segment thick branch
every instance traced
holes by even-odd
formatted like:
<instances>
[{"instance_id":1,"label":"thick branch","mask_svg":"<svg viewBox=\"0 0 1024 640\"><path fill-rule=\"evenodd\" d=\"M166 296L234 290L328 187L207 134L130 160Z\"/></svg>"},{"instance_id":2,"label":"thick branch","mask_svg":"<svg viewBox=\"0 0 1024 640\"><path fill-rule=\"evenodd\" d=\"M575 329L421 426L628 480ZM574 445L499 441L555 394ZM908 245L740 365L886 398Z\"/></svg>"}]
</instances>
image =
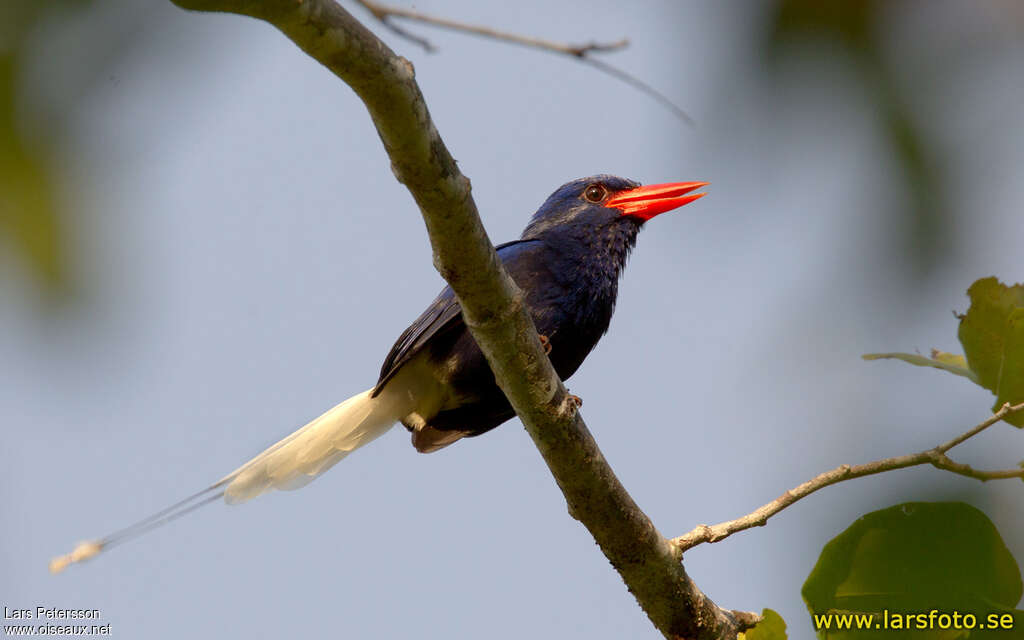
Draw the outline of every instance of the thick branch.
<instances>
[{"instance_id":1,"label":"thick branch","mask_svg":"<svg viewBox=\"0 0 1024 640\"><path fill-rule=\"evenodd\" d=\"M843 465L824 473L788 491L748 515L712 526L700 525L685 535L672 539L673 543L681 553L699 544L720 541L735 533L757 526L764 526L770 517L801 499L823 488L843 481L922 464L931 464L937 468L984 481L993 479L1024 478L1024 468L988 471L976 470L967 465L955 462L948 457L947 452L968 439L977 435L1010 414L1024 410L1024 403L1013 405L1006 403L996 413L966 432L941 445L915 454L893 457L855 466Z\"/></svg>"},{"instance_id":2,"label":"thick branch","mask_svg":"<svg viewBox=\"0 0 1024 640\"><path fill-rule=\"evenodd\" d=\"M332 0L174 0L184 8L245 14L268 21L351 86L365 103L392 162L393 173L409 189L420 208L433 246L435 265L458 295L466 322L495 372L496 379L519 415L565 495L571 513L587 527L657 628L667 637L729 638L757 621L757 615L721 610L697 588L684 570L674 547L660 534L619 483L575 409L543 351L519 291L504 270L485 233L470 194L469 181L461 175L435 129L413 77L412 65L394 53Z\"/></svg>"}]
</instances>

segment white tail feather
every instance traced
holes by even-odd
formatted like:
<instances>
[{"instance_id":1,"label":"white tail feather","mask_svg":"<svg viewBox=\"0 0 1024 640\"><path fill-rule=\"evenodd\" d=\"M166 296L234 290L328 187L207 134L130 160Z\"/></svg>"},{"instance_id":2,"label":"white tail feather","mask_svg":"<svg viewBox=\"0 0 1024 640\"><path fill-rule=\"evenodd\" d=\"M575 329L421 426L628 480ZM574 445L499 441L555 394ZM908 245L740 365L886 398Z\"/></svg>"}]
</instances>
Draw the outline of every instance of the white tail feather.
<instances>
[{"instance_id":1,"label":"white tail feather","mask_svg":"<svg viewBox=\"0 0 1024 640\"><path fill-rule=\"evenodd\" d=\"M392 402L388 402L388 393L371 399L369 390L346 400L272 446L221 480L217 485L224 485L225 501L231 504L241 503L272 489L292 490L304 486L356 449L370 442L388 431L403 414Z\"/></svg>"},{"instance_id":2,"label":"white tail feather","mask_svg":"<svg viewBox=\"0 0 1024 640\"><path fill-rule=\"evenodd\" d=\"M52 573L60 572L69 565L89 559L118 544L135 538L221 498L231 504L243 502L272 489L296 489L307 484L353 451L382 435L412 410L412 394L385 392L374 398L370 397L371 391L363 392L344 401L308 424L279 441L224 478L191 496L123 529L114 532L100 539L79 543L71 553L54 558L49 565Z\"/></svg>"}]
</instances>

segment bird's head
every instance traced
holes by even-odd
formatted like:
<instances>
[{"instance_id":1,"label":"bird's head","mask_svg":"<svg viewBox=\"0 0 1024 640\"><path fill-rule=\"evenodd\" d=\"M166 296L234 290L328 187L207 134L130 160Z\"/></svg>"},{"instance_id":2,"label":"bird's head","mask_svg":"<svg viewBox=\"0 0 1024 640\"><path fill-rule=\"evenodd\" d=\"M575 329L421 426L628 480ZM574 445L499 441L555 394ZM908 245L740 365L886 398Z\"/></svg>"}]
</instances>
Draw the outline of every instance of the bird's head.
<instances>
[{"instance_id":1,"label":"bird's head","mask_svg":"<svg viewBox=\"0 0 1024 640\"><path fill-rule=\"evenodd\" d=\"M630 223L637 228L648 220L660 214L680 207L702 197L705 193L690 193L708 184L704 182L684 182L659 184L642 186L634 181L612 175L598 175L572 181L558 188L542 205L534 215L523 233L523 238L534 238L556 228L583 227L593 229L614 225L618 222Z\"/></svg>"}]
</instances>

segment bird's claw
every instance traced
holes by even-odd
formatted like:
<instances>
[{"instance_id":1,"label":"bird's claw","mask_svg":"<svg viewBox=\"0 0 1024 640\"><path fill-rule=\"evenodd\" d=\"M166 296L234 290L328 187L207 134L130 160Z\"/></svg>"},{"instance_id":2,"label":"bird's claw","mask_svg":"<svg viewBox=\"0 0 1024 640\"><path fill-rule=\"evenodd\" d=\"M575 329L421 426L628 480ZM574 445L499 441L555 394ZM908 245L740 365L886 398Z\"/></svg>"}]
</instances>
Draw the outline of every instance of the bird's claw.
<instances>
[{"instance_id":1,"label":"bird's claw","mask_svg":"<svg viewBox=\"0 0 1024 640\"><path fill-rule=\"evenodd\" d=\"M582 405L582 399L579 397L569 393L566 393L562 402L562 411L570 417L574 417L578 413L580 408Z\"/></svg>"},{"instance_id":2,"label":"bird's claw","mask_svg":"<svg viewBox=\"0 0 1024 640\"><path fill-rule=\"evenodd\" d=\"M546 355L551 353L552 347L549 338L545 335L541 334L539 337L540 342L544 351Z\"/></svg>"},{"instance_id":3,"label":"bird's claw","mask_svg":"<svg viewBox=\"0 0 1024 640\"><path fill-rule=\"evenodd\" d=\"M578 396L571 394L567 389L565 394L562 398L560 405L560 413L570 418L575 417L579 412L579 410L583 403L582 399Z\"/></svg>"}]
</instances>

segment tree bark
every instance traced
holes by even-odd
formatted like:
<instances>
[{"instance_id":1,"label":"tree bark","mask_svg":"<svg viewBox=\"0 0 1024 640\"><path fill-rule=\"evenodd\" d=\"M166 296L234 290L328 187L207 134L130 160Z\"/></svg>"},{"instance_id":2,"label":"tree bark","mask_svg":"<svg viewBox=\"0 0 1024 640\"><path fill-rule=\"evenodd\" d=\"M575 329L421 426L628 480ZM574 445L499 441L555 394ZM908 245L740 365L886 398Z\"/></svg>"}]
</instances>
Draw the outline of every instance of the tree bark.
<instances>
[{"instance_id":1,"label":"tree bark","mask_svg":"<svg viewBox=\"0 0 1024 640\"><path fill-rule=\"evenodd\" d=\"M350 86L364 102L389 155L396 178L407 187L420 209L434 250L434 264L458 296L467 326L485 354L498 382L533 439L566 498L570 514L585 525L653 623L668 638L730 638L759 621L757 614L729 611L718 607L696 587L683 568L680 551L661 535L614 475L544 352L520 292L504 270L484 230L471 194L469 179L461 174L432 122L410 62L398 56L333 0L172 0L185 9L238 13L267 21Z\"/></svg>"}]
</instances>

